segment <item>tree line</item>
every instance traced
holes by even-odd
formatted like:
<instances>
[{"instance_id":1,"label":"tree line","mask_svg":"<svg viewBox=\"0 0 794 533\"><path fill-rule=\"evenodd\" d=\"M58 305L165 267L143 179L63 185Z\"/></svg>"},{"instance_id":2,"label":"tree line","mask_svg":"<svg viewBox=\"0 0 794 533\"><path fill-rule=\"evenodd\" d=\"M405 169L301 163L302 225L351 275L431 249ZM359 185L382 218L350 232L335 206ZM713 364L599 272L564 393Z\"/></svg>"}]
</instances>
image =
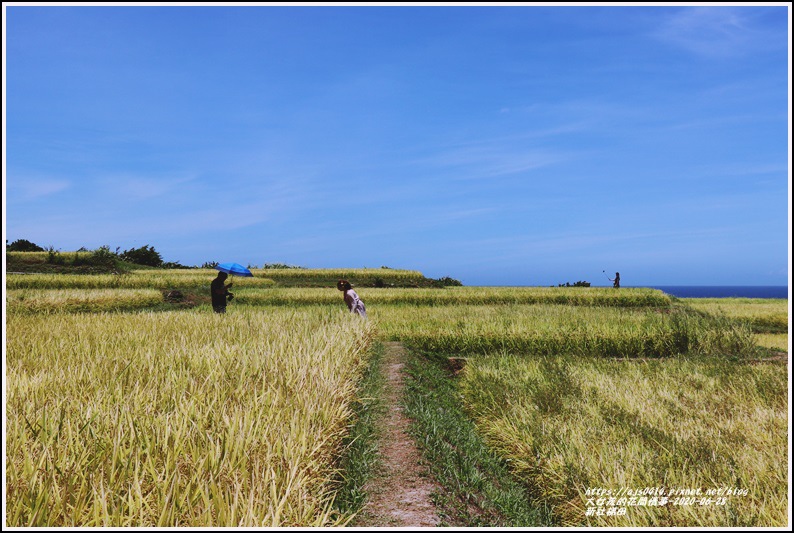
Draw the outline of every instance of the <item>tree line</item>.
<instances>
[{"instance_id":1,"label":"tree line","mask_svg":"<svg viewBox=\"0 0 794 533\"><path fill-rule=\"evenodd\" d=\"M72 266L82 262L94 264L105 263L111 263L118 260L133 264L161 268L197 268L174 262L165 262L160 253L152 246L148 244L138 248L132 248L121 251L119 246L113 252L107 244L93 251L83 247L77 250L78 254L69 262ZM67 264L67 258L52 246L45 248L25 239L18 239L11 243L6 242L6 252L48 252L47 262L53 264ZM89 253L90 257L80 258L79 252ZM202 268L210 264L206 263Z\"/></svg>"}]
</instances>

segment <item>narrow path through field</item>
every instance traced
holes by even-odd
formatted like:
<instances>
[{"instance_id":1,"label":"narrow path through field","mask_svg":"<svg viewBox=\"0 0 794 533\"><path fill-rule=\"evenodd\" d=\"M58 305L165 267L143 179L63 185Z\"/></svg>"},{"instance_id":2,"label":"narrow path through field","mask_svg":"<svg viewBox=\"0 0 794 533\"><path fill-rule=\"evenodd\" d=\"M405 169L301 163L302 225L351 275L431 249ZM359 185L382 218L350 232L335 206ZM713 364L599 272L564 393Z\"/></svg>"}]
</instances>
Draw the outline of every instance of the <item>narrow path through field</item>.
<instances>
[{"instance_id":1,"label":"narrow path through field","mask_svg":"<svg viewBox=\"0 0 794 533\"><path fill-rule=\"evenodd\" d=\"M365 527L434 527L439 525L440 520L430 496L438 487L429 476L423 462L421 454L412 438L407 432L409 421L404 412L401 403L404 390L404 369L407 352L399 342L386 342L383 369L387 377L385 390L386 413L382 423L379 449L383 463L383 471L366 485L368 500L355 525Z\"/></svg>"}]
</instances>

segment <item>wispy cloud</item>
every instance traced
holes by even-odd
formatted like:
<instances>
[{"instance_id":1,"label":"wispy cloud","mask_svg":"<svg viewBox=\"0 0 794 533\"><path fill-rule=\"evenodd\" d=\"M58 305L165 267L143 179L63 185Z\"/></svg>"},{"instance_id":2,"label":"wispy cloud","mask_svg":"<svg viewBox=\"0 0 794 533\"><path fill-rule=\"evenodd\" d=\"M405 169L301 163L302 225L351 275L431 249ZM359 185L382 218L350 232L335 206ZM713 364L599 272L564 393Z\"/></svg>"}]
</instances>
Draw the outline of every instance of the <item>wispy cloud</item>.
<instances>
[{"instance_id":1,"label":"wispy cloud","mask_svg":"<svg viewBox=\"0 0 794 533\"><path fill-rule=\"evenodd\" d=\"M622 100L591 98L569 98L554 102L536 103L513 110L522 122L528 124L545 124L541 126L533 126L521 134L506 140L511 145L519 141L536 143L541 142L549 143L562 142L569 145L571 135L582 135L595 134L600 136L607 132L623 131L627 126L647 121L657 115L658 111L643 104L631 103Z\"/></svg>"},{"instance_id":2,"label":"wispy cloud","mask_svg":"<svg viewBox=\"0 0 794 533\"><path fill-rule=\"evenodd\" d=\"M202 207L192 211L155 209L150 209L141 204L136 204L127 211L117 210L111 214L111 208L90 210L78 216L69 214L50 214L33 218L16 217L12 221L16 233L35 239L51 235L54 228L58 228L58 246L68 250L70 246L76 247L126 242L142 238L155 242L163 238L186 237L194 238L211 231L233 231L259 224L273 217L272 205L257 202L236 204L233 214L229 209L214 209ZM93 243L80 240L89 238Z\"/></svg>"},{"instance_id":3,"label":"wispy cloud","mask_svg":"<svg viewBox=\"0 0 794 533\"><path fill-rule=\"evenodd\" d=\"M126 201L133 201L146 200L170 194L176 194L197 177L193 176L171 176L167 175L158 177L122 174L111 176L106 176L100 179L100 183L116 194L124 197Z\"/></svg>"},{"instance_id":4,"label":"wispy cloud","mask_svg":"<svg viewBox=\"0 0 794 533\"><path fill-rule=\"evenodd\" d=\"M788 168L783 164L758 162L760 163L746 162L738 164L721 164L703 165L692 169L704 176L713 177L718 177L735 176L739 177L778 176L782 176L788 173ZM782 180L779 184L783 185Z\"/></svg>"},{"instance_id":5,"label":"wispy cloud","mask_svg":"<svg viewBox=\"0 0 794 533\"><path fill-rule=\"evenodd\" d=\"M527 146L527 142L519 142L514 138L510 140L494 140L474 141L441 148L434 154L415 160L416 164L433 168L455 170L455 179L477 179L492 178L535 170L563 161L566 157L549 149Z\"/></svg>"},{"instance_id":6,"label":"wispy cloud","mask_svg":"<svg viewBox=\"0 0 794 533\"><path fill-rule=\"evenodd\" d=\"M748 7L716 6L718 7L694 7L682 9L664 21L653 34L654 37L704 57L721 58L732 57L761 49L768 49L772 46L779 46L772 43L764 30L757 24L752 15L752 8Z\"/></svg>"},{"instance_id":7,"label":"wispy cloud","mask_svg":"<svg viewBox=\"0 0 794 533\"><path fill-rule=\"evenodd\" d=\"M183 212L162 216L169 232L174 233L196 234L210 229L223 230L236 230L259 224L271 218L274 214L274 206L269 202L255 202L239 203L235 205L234 209L203 209L191 212ZM160 224L154 224L150 231L155 231Z\"/></svg>"},{"instance_id":8,"label":"wispy cloud","mask_svg":"<svg viewBox=\"0 0 794 533\"><path fill-rule=\"evenodd\" d=\"M9 195L20 201L25 201L36 200L56 194L66 190L72 186L72 182L68 179L55 177L31 176L23 176L13 177L7 181L7 191Z\"/></svg>"},{"instance_id":9,"label":"wispy cloud","mask_svg":"<svg viewBox=\"0 0 794 533\"><path fill-rule=\"evenodd\" d=\"M665 130L670 131L696 130L698 129L717 130L721 128L743 124L754 124L765 119L770 122L775 120L779 117L759 117L758 115L740 114L738 113L734 115L702 118L669 123L669 124L660 126Z\"/></svg>"},{"instance_id":10,"label":"wispy cloud","mask_svg":"<svg viewBox=\"0 0 794 533\"><path fill-rule=\"evenodd\" d=\"M496 262L513 263L517 261L535 261L539 258L562 257L599 257L629 250L632 257L649 251L660 256L670 255L669 246L680 249L702 247L705 241L712 245L719 241L730 242L735 232L735 228L727 227L692 230L651 230L625 231L618 234L594 231L584 232L548 232L541 235L517 236L509 236L476 240L464 239L449 242L448 246L461 250L469 259L469 264L492 264ZM656 250L641 245L649 243L666 243L662 249Z\"/></svg>"}]
</instances>

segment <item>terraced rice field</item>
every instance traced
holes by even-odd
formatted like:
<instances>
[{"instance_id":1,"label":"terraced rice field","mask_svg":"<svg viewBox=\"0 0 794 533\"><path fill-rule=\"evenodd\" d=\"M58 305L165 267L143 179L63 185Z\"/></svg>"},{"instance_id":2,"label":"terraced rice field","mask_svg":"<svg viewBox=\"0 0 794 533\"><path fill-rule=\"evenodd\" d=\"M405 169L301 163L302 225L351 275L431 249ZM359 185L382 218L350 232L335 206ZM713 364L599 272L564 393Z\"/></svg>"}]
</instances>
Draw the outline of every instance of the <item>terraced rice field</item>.
<instances>
[{"instance_id":1,"label":"terraced rice field","mask_svg":"<svg viewBox=\"0 0 794 533\"><path fill-rule=\"evenodd\" d=\"M258 272L254 278L234 279L236 297L224 316L213 313L205 294L215 270L143 271L125 275L7 275L6 298L6 513L8 526L89 527L337 526L354 524L359 507L339 504L364 486L342 488L351 474L350 436L368 399L360 387L374 367L369 364L380 342L398 342L410 349L416 363L407 400L417 440L445 492L437 500L458 503L441 508L442 524L527 526L781 526L787 522L787 387L788 315L787 301L675 300L658 291L639 289L450 287L441 289L356 287L370 314L366 322L348 313L334 284L317 286L339 277L364 280L379 272L334 271L318 273L302 287L286 287ZM428 372L450 358L461 362L453 374L442 368L431 388ZM656 490L657 500L618 500L635 489ZM176 305L163 297L171 289L194 295L188 304ZM673 489L700 492L695 500L674 500ZM468 441L437 454L470 426ZM461 501L480 502L476 518ZM496 494L511 487L510 505ZM463 484L465 465L475 482ZM296 284L303 273L288 273ZM658 490L668 491L661 505Z\"/></svg>"}]
</instances>

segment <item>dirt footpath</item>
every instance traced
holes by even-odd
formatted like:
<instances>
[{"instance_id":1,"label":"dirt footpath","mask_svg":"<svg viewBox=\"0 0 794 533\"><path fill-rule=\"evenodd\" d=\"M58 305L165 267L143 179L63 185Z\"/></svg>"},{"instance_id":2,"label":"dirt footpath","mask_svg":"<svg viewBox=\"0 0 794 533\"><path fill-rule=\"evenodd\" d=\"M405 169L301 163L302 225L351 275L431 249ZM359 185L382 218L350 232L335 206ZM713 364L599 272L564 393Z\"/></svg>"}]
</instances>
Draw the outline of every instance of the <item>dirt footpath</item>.
<instances>
[{"instance_id":1,"label":"dirt footpath","mask_svg":"<svg viewBox=\"0 0 794 533\"><path fill-rule=\"evenodd\" d=\"M386 342L383 367L387 379L385 389L386 414L381 423L379 448L384 470L364 487L369 497L354 526L364 527L435 527L441 523L430 495L439 488L429 477L420 453L407 431L409 422L400 404L404 390L404 369L407 352L399 342Z\"/></svg>"}]
</instances>

